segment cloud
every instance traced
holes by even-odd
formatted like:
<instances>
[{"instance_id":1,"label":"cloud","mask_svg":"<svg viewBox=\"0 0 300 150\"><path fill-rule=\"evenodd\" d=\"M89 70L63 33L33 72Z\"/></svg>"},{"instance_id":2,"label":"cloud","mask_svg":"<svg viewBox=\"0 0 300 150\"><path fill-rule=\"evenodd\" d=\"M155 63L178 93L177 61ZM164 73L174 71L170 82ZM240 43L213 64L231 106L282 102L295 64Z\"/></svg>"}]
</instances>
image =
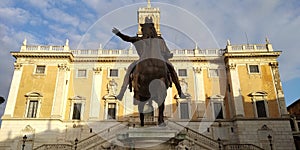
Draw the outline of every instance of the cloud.
<instances>
[{"instance_id":1,"label":"cloud","mask_svg":"<svg viewBox=\"0 0 300 150\"><path fill-rule=\"evenodd\" d=\"M50 5L49 0L28 0L28 3L35 8L42 9L40 10L45 9L49 7L50 7Z\"/></svg>"},{"instance_id":2,"label":"cloud","mask_svg":"<svg viewBox=\"0 0 300 150\"><path fill-rule=\"evenodd\" d=\"M56 21L57 23L68 24L73 26L77 26L78 25L80 20L76 17L69 14L67 12L63 12L62 10L55 8L51 8L43 11L44 16L48 18L49 19Z\"/></svg>"},{"instance_id":3,"label":"cloud","mask_svg":"<svg viewBox=\"0 0 300 150\"><path fill-rule=\"evenodd\" d=\"M22 24L20 25L27 23L29 19L30 15L26 10L19 8L7 7L9 8L0 8L0 20L5 20L5 23L8 24L18 25Z\"/></svg>"}]
</instances>

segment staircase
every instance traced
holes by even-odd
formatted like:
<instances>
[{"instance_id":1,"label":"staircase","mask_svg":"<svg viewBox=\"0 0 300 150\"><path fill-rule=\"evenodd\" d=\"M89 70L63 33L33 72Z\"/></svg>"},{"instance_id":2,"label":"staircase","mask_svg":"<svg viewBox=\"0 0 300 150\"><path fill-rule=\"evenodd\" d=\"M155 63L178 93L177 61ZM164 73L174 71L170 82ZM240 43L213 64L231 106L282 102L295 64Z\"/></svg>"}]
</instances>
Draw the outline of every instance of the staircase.
<instances>
[{"instance_id":1,"label":"staircase","mask_svg":"<svg viewBox=\"0 0 300 150\"><path fill-rule=\"evenodd\" d=\"M182 130L186 132L186 139L193 142L202 149L214 150L218 149L227 150L263 150L263 149L255 145L251 144L228 144L224 145L220 142L217 141L198 132L194 130L179 124L173 121L168 121L168 126L174 129Z\"/></svg>"},{"instance_id":2,"label":"staircase","mask_svg":"<svg viewBox=\"0 0 300 150\"><path fill-rule=\"evenodd\" d=\"M190 143L194 144L193 148L209 150L214 150L218 149L227 150L264 150L256 145L250 144L228 144L224 145L219 141L215 140L196 131L180 124L176 122L168 120L166 127L159 127L155 126L142 128L128 128L128 123L119 123L103 130L90 136L89 137L79 141L76 146L78 150L104 149L108 149L112 146L121 145L126 145L119 139L122 137L130 141L135 141L134 143L139 144L137 145L144 144L148 144L154 140L162 139L164 142L157 147L156 149L164 146L164 149L168 147L168 144L173 144L172 139L176 139L181 135L186 135L182 139ZM48 149L55 150L68 150L76 147L73 142L72 144L44 144L34 149L35 150L44 150ZM118 148L127 149L122 146ZM120 142L116 144L112 144L115 142ZM149 120L149 122L153 122L153 120ZM178 143L172 146L174 147L179 143ZM139 141L141 143L135 143Z\"/></svg>"},{"instance_id":3,"label":"staircase","mask_svg":"<svg viewBox=\"0 0 300 150\"><path fill-rule=\"evenodd\" d=\"M85 150L92 149L108 142L112 142L112 139L116 138L117 133L119 133L123 131L128 129L128 124L126 123L122 123L115 125L101 131L89 137L78 142L77 147L77 149L81 150Z\"/></svg>"},{"instance_id":4,"label":"staircase","mask_svg":"<svg viewBox=\"0 0 300 150\"><path fill-rule=\"evenodd\" d=\"M180 131L184 131L186 134L186 140L194 142L195 144L203 149L212 150L219 149L219 145L218 141L215 140L202 134L201 134L194 130L181 125L173 121L168 121L167 126L173 129L179 130ZM222 148L221 142L220 145Z\"/></svg>"}]
</instances>

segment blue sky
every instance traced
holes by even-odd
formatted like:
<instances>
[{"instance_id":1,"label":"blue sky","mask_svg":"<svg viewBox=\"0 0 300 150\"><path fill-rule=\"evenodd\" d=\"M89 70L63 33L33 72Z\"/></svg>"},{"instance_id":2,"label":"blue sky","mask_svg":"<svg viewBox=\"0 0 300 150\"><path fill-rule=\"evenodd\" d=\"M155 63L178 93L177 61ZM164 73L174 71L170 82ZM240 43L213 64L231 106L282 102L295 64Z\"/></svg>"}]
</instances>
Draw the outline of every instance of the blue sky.
<instances>
[{"instance_id":1,"label":"blue sky","mask_svg":"<svg viewBox=\"0 0 300 150\"><path fill-rule=\"evenodd\" d=\"M300 49L299 51L300 43L300 1L298 0L228 0L224 1L216 0L152 0L152 6L161 8L161 17L163 35L170 45L176 48L192 48L195 46L187 41L192 38L197 43L200 48L224 48L228 39L234 44L242 44L247 43L246 33L250 44L260 44L265 43L265 38L267 35L275 50L283 51L279 59L281 77L287 104L288 105L300 97L299 85L300 83ZM13 66L14 60L9 51L19 51L21 44L26 36L28 44L51 45L64 45L66 39L70 39L70 45L72 49L81 48L98 48L101 42L105 48L125 48L129 46L123 43L119 44L118 40L111 34L111 28L115 26L132 35L136 34L136 11L138 7L146 6L146 0L64 0L60 1L44 0L1 0L0 7L0 68L1 72L0 85L0 96L7 98L13 71ZM178 37L173 35L176 28L178 32ZM187 40L177 40L185 36ZM1 110L5 107L1 105Z\"/></svg>"}]
</instances>

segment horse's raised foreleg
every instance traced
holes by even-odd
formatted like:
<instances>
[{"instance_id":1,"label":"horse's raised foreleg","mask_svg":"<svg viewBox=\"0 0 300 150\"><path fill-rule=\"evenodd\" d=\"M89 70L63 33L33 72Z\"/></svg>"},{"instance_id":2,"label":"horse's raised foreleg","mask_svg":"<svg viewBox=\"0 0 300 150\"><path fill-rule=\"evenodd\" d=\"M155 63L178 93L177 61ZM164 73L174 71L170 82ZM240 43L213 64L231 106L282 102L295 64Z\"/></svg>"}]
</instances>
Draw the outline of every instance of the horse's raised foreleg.
<instances>
[{"instance_id":1,"label":"horse's raised foreleg","mask_svg":"<svg viewBox=\"0 0 300 150\"><path fill-rule=\"evenodd\" d=\"M140 118L140 125L143 126L144 126L144 108L145 102L139 102L138 107L139 114Z\"/></svg>"},{"instance_id":2,"label":"horse's raised foreleg","mask_svg":"<svg viewBox=\"0 0 300 150\"><path fill-rule=\"evenodd\" d=\"M162 102L159 107L159 112L158 121L158 125L161 126L166 126L166 124L164 122L164 109L165 107L164 102Z\"/></svg>"}]
</instances>

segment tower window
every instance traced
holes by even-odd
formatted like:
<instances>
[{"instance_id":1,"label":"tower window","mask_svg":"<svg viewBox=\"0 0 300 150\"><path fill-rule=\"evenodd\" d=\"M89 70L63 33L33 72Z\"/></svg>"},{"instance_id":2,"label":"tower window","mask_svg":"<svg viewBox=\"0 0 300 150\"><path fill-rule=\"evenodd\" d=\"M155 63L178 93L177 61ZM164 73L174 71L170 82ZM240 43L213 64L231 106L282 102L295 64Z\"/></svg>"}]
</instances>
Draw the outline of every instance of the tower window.
<instances>
[{"instance_id":1,"label":"tower window","mask_svg":"<svg viewBox=\"0 0 300 150\"><path fill-rule=\"evenodd\" d=\"M249 72L252 73L259 73L259 66L257 65L249 65Z\"/></svg>"},{"instance_id":2,"label":"tower window","mask_svg":"<svg viewBox=\"0 0 300 150\"><path fill-rule=\"evenodd\" d=\"M214 111L215 119L224 119L223 114L223 112L222 103L215 102L213 103L214 107Z\"/></svg>"},{"instance_id":3,"label":"tower window","mask_svg":"<svg viewBox=\"0 0 300 150\"><path fill-rule=\"evenodd\" d=\"M80 103L74 103L73 108L73 112L72 119L75 120L80 120L81 118L81 112L82 104Z\"/></svg>"},{"instance_id":4,"label":"tower window","mask_svg":"<svg viewBox=\"0 0 300 150\"><path fill-rule=\"evenodd\" d=\"M256 103L257 117L267 117L266 109L265 104L266 103L262 100L254 102Z\"/></svg>"},{"instance_id":5,"label":"tower window","mask_svg":"<svg viewBox=\"0 0 300 150\"><path fill-rule=\"evenodd\" d=\"M180 118L183 119L189 119L189 114L188 103L180 103Z\"/></svg>"},{"instance_id":6,"label":"tower window","mask_svg":"<svg viewBox=\"0 0 300 150\"><path fill-rule=\"evenodd\" d=\"M258 91L260 92L254 92L249 94L250 98L251 97L253 104L254 112L255 117L259 118L264 117L268 117L269 115L268 111L269 113L266 97L267 97L267 93L263 91Z\"/></svg>"},{"instance_id":7,"label":"tower window","mask_svg":"<svg viewBox=\"0 0 300 150\"><path fill-rule=\"evenodd\" d=\"M116 103L108 103L108 119L116 119Z\"/></svg>"},{"instance_id":8,"label":"tower window","mask_svg":"<svg viewBox=\"0 0 300 150\"><path fill-rule=\"evenodd\" d=\"M178 75L181 77L186 77L187 75L187 69L178 69Z\"/></svg>"},{"instance_id":9,"label":"tower window","mask_svg":"<svg viewBox=\"0 0 300 150\"><path fill-rule=\"evenodd\" d=\"M118 77L118 69L110 69L109 72L109 76L112 77Z\"/></svg>"},{"instance_id":10,"label":"tower window","mask_svg":"<svg viewBox=\"0 0 300 150\"><path fill-rule=\"evenodd\" d=\"M43 65L38 65L37 64L35 73L38 74L44 74L45 72L45 67L47 66Z\"/></svg>"},{"instance_id":11,"label":"tower window","mask_svg":"<svg viewBox=\"0 0 300 150\"><path fill-rule=\"evenodd\" d=\"M77 73L77 77L87 77L87 70L85 69L78 69Z\"/></svg>"},{"instance_id":12,"label":"tower window","mask_svg":"<svg viewBox=\"0 0 300 150\"><path fill-rule=\"evenodd\" d=\"M212 77L218 77L219 75L218 69L209 69L209 76Z\"/></svg>"},{"instance_id":13,"label":"tower window","mask_svg":"<svg viewBox=\"0 0 300 150\"><path fill-rule=\"evenodd\" d=\"M27 118L36 118L37 116L38 104L38 100L29 100L29 102L27 114Z\"/></svg>"},{"instance_id":14,"label":"tower window","mask_svg":"<svg viewBox=\"0 0 300 150\"><path fill-rule=\"evenodd\" d=\"M82 120L84 116L85 99L85 97L80 96L76 96L72 98L70 98L71 102L71 105L70 110L71 108L69 115L70 120Z\"/></svg>"}]
</instances>

